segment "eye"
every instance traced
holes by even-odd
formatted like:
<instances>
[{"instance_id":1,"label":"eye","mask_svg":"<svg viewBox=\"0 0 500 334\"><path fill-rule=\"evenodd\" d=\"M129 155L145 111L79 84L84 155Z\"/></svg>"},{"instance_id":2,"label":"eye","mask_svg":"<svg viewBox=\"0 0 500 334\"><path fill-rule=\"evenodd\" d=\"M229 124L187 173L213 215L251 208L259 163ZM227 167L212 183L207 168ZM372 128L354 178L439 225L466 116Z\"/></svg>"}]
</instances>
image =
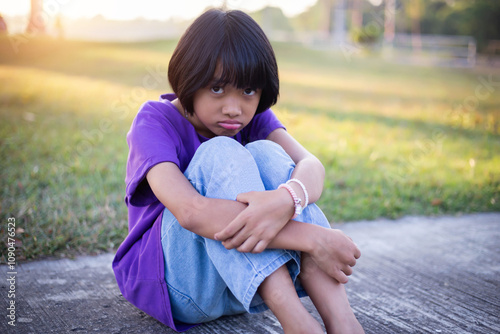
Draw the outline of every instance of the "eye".
<instances>
[{"instance_id":1,"label":"eye","mask_svg":"<svg viewBox=\"0 0 500 334\"><path fill-rule=\"evenodd\" d=\"M256 91L254 89L248 88L244 90L244 95L248 96L252 96L256 94Z\"/></svg>"},{"instance_id":2,"label":"eye","mask_svg":"<svg viewBox=\"0 0 500 334\"><path fill-rule=\"evenodd\" d=\"M224 89L221 87L215 86L211 88L211 91L216 94L220 94L224 93Z\"/></svg>"}]
</instances>

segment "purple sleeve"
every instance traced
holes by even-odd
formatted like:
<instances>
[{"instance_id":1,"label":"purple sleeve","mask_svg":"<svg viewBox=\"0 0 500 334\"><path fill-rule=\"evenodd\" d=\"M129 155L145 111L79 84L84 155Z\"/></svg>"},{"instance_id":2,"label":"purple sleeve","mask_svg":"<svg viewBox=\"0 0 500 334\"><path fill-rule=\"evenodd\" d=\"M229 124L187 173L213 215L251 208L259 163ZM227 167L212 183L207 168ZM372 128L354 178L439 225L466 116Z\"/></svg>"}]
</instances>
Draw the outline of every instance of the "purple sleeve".
<instances>
[{"instance_id":1,"label":"purple sleeve","mask_svg":"<svg viewBox=\"0 0 500 334\"><path fill-rule=\"evenodd\" d=\"M129 147L129 155L127 165L126 180L126 194L132 204L137 205L147 205L157 200L145 178L149 170L158 163L165 162L173 162L179 166L178 149L180 145L180 139L173 126L165 116L159 109L163 105L156 102L147 102L140 110L135 119L127 136L127 140Z\"/></svg>"},{"instance_id":2,"label":"purple sleeve","mask_svg":"<svg viewBox=\"0 0 500 334\"><path fill-rule=\"evenodd\" d=\"M256 115L252 121L247 127L247 134L248 142L256 141L257 140L266 139L271 132L278 128L282 128L286 130L284 126L278 119L271 109L268 110Z\"/></svg>"}]
</instances>

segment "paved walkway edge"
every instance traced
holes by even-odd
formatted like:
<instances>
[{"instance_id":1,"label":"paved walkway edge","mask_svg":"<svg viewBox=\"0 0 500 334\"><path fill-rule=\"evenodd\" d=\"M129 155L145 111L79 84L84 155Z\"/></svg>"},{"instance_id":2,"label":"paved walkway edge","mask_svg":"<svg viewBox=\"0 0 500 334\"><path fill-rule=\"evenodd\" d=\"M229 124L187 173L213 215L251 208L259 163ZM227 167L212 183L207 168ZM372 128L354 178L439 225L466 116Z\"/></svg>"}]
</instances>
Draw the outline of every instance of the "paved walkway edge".
<instances>
[{"instance_id":1,"label":"paved walkway edge","mask_svg":"<svg viewBox=\"0 0 500 334\"><path fill-rule=\"evenodd\" d=\"M432 217L406 217L396 220L366 221L332 225L345 231L360 247L362 255L346 288L353 308L367 333L500 333L500 213L481 213L458 216ZM174 332L134 307L121 296L111 269L112 253L96 256L84 256L73 259L44 260L19 264L14 275L5 264L0 267L0 298L2 311L5 315L0 324L0 333L172 333ZM192 329L187 333L283 333L272 313L268 311L261 314L227 317ZM320 319L310 300L306 297L303 302L313 315ZM9 297L13 280L8 280L9 276L15 276L15 297ZM15 314L15 326L9 325L8 315ZM9 310L11 300L15 301L15 311Z\"/></svg>"}]
</instances>

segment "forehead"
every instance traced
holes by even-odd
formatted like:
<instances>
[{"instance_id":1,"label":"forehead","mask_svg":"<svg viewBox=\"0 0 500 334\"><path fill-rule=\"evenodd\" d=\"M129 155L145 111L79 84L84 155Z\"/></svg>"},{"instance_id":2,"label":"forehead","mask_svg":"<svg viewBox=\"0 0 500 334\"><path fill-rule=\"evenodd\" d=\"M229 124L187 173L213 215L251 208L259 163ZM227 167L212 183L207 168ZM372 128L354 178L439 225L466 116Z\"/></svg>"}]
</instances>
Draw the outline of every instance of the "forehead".
<instances>
[{"instance_id":1,"label":"forehead","mask_svg":"<svg viewBox=\"0 0 500 334\"><path fill-rule=\"evenodd\" d=\"M216 64L214 72L210 80L206 85L217 85L224 86L229 84L237 88L242 89L250 87L254 89L261 88L265 85L265 75L249 64L242 64L230 62L224 63L219 59Z\"/></svg>"},{"instance_id":2,"label":"forehead","mask_svg":"<svg viewBox=\"0 0 500 334\"><path fill-rule=\"evenodd\" d=\"M222 80L224 71L223 66L222 66L220 61L217 61L217 62L212 78L212 82L217 82Z\"/></svg>"}]
</instances>

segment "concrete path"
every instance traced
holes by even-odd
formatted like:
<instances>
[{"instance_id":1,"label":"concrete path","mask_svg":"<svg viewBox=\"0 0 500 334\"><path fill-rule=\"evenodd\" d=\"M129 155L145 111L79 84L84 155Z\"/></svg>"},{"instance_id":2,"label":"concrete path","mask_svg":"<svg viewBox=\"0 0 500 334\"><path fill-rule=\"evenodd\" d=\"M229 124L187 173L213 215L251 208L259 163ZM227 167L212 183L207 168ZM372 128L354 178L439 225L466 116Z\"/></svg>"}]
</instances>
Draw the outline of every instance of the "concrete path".
<instances>
[{"instance_id":1,"label":"concrete path","mask_svg":"<svg viewBox=\"0 0 500 334\"><path fill-rule=\"evenodd\" d=\"M439 218L409 217L394 221L357 222L334 226L343 230L354 239L362 251L362 255L349 282L346 286L354 310L367 333L500 333L500 212ZM175 333L130 304L120 294L111 269L112 253L96 257L81 257L74 260L47 260L17 265L15 275L11 275L8 266L0 266L1 333ZM244 315L224 318L192 329L186 333L282 333L279 324L269 311L256 315ZM9 301L15 301L15 327L8 324L9 306ZM320 318L307 297L303 302L316 318ZM15 288L15 297L9 297L9 291ZM8 280L11 276L15 276L15 286Z\"/></svg>"}]
</instances>

